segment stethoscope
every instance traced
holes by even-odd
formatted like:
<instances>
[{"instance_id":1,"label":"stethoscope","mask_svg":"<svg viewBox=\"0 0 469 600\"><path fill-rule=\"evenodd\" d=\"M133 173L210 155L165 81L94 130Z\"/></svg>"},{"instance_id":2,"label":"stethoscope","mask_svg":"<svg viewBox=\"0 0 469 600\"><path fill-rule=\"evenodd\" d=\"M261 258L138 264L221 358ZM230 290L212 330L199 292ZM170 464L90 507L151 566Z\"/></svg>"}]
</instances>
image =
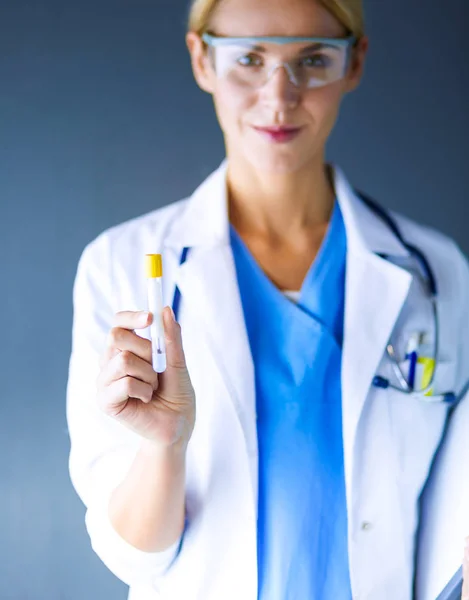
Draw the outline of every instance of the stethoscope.
<instances>
[{"instance_id":1,"label":"stethoscope","mask_svg":"<svg viewBox=\"0 0 469 600\"><path fill-rule=\"evenodd\" d=\"M373 380L373 385L378 388L391 388L406 394L418 397L428 402L441 402L453 405L462 397L451 391L440 394L436 396L426 395L432 388L438 360L439 348L439 322L437 306L438 289L435 276L427 258L421 250L405 240L397 224L387 211L372 199L361 192L356 192L362 200L389 228L399 241L415 260L423 273L422 282L426 291L432 310L434 337L431 359L433 366L429 380L423 389L416 390L410 385L399 364L393 344L389 341L386 347L386 352L400 385L393 384L385 377L376 374ZM381 258L388 260L390 255L378 253ZM469 387L469 380L464 388Z\"/></svg>"},{"instance_id":2,"label":"stethoscope","mask_svg":"<svg viewBox=\"0 0 469 600\"><path fill-rule=\"evenodd\" d=\"M438 293L436 279L432 269L424 253L413 245L406 241L394 219L375 201L361 192L355 192L369 208L386 224L395 236L417 262L423 274L421 278L427 293L431 306L433 319L434 337L431 359L433 364L429 380L424 388L416 390L409 383L399 364L393 344L389 341L386 348L386 352L398 381L399 385L393 384L389 379L379 375L375 376L372 383L374 387L385 389L390 388L428 402L442 402L454 406L462 399L469 390L469 378L458 395L453 390L434 396L425 394L431 390L434 380L434 376L437 369L439 348L439 322L437 306L437 299ZM177 320L178 318L181 294L177 285L174 292L172 307ZM189 247L184 247L180 259L180 266L186 262L190 249ZM381 253L377 253L382 259L389 260L391 256Z\"/></svg>"}]
</instances>

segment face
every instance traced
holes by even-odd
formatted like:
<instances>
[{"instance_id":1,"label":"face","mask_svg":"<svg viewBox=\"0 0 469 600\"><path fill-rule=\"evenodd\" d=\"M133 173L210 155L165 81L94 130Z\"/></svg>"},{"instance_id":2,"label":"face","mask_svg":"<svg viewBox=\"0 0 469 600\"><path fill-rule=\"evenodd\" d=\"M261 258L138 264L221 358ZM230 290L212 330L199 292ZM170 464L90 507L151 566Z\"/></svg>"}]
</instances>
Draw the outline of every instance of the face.
<instances>
[{"instance_id":1,"label":"face","mask_svg":"<svg viewBox=\"0 0 469 600\"><path fill-rule=\"evenodd\" d=\"M341 101L345 94L356 88L361 77L367 45L366 38L355 48L346 75L339 80L321 87L307 89L292 82L288 70L282 67L274 69L266 82L257 86L240 85L236 78L227 77L215 71L213 58L217 59L218 47L208 51L199 37L190 32L187 37L195 77L200 87L212 95L218 119L222 130L229 159L247 163L257 170L280 174L296 172L317 160L323 161L325 145L336 121ZM243 37L247 36L318 37L342 38L348 35L341 23L316 0L221 0L210 23L209 32L216 36ZM274 65L279 62L296 61L308 43L289 44L265 44L258 54L250 54L249 60L259 60ZM288 128L282 134L275 133L278 128Z\"/></svg>"}]
</instances>

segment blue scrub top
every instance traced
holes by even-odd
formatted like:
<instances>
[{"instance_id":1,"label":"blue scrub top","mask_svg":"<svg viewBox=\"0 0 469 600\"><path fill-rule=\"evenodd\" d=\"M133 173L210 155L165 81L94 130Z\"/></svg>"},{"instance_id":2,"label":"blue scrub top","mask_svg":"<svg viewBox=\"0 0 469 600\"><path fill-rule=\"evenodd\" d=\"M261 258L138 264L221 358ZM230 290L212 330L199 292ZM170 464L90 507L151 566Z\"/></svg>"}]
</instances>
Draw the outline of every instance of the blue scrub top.
<instances>
[{"instance_id":1,"label":"blue scrub top","mask_svg":"<svg viewBox=\"0 0 469 600\"><path fill-rule=\"evenodd\" d=\"M266 276L235 229L231 226L231 239L245 319L255 369L259 466L258 549L259 600L351 600L347 544L347 521L344 474L341 402L341 351L343 331L346 245L346 233L339 205L336 200L328 230L320 250L303 283L298 303L291 302Z\"/></svg>"}]
</instances>

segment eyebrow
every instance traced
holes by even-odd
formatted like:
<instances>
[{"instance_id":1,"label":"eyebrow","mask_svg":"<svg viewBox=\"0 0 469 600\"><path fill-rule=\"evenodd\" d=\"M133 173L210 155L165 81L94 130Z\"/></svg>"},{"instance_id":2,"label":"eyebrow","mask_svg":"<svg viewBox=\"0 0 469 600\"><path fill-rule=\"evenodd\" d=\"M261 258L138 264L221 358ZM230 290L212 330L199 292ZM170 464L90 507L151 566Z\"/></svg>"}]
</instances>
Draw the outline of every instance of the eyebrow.
<instances>
[{"instance_id":1,"label":"eyebrow","mask_svg":"<svg viewBox=\"0 0 469 600\"><path fill-rule=\"evenodd\" d=\"M326 48L337 49L337 46L326 42L321 42L323 43L315 43L308 46L304 48L300 51L300 54L306 53Z\"/></svg>"},{"instance_id":2,"label":"eyebrow","mask_svg":"<svg viewBox=\"0 0 469 600\"><path fill-rule=\"evenodd\" d=\"M327 48L338 49L336 45L325 42L315 43L301 49L299 54L305 54L314 51ZM263 53L267 51L265 47L260 45L250 44L245 45L256 52Z\"/></svg>"}]
</instances>

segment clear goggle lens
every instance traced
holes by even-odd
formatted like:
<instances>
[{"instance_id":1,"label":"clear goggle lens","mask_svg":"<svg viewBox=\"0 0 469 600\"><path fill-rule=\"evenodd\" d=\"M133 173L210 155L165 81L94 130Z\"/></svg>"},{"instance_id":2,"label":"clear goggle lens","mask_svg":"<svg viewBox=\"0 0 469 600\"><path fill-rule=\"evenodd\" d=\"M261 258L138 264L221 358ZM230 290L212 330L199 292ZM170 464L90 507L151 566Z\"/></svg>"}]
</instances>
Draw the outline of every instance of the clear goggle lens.
<instances>
[{"instance_id":1,"label":"clear goggle lens","mask_svg":"<svg viewBox=\"0 0 469 600\"><path fill-rule=\"evenodd\" d=\"M204 40L211 46L216 75L239 87L256 88L263 86L270 78L276 70L283 67L286 71L291 82L296 86L303 89L318 88L335 82L343 78L347 69L351 43L352 39L342 40L332 40L317 42L311 47L290 52L292 57L285 61L279 61L272 51L268 51L263 43L263 51L259 51L259 46L252 41L229 40L231 38L214 38L204 34ZM275 44L269 44L273 49Z\"/></svg>"}]
</instances>

